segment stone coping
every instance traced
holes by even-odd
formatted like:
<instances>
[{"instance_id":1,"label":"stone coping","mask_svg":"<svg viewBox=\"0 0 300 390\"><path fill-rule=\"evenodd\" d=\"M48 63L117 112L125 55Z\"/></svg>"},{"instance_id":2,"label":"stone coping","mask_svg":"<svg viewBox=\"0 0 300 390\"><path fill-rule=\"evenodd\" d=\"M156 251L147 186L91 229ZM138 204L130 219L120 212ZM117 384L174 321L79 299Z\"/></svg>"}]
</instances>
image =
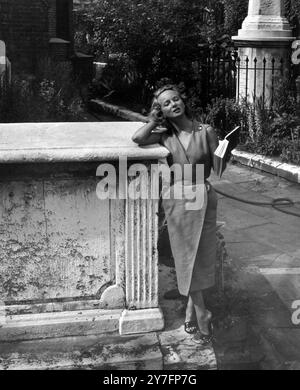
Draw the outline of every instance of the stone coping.
<instances>
[{"instance_id":1,"label":"stone coping","mask_svg":"<svg viewBox=\"0 0 300 390\"><path fill-rule=\"evenodd\" d=\"M286 179L296 183L300 183L300 166L295 165L281 162L282 161L278 160L258 154L251 153L235 149L232 152L233 159L244 165L258 169Z\"/></svg>"},{"instance_id":2,"label":"stone coping","mask_svg":"<svg viewBox=\"0 0 300 390\"><path fill-rule=\"evenodd\" d=\"M121 157L126 157L130 160L160 159L166 157L169 153L165 148L157 144L144 147L140 147L131 140L132 135L143 124L140 122L67 122L63 123L22 123L0 124L0 163L59 162L70 162L103 161L117 160Z\"/></svg>"},{"instance_id":3,"label":"stone coping","mask_svg":"<svg viewBox=\"0 0 300 390\"><path fill-rule=\"evenodd\" d=\"M143 115L138 113L116 105L105 102L103 100L97 99L93 99L89 101L89 104L92 109L105 111L106 112L117 116L117 117L125 119L130 121L147 122L147 117Z\"/></svg>"}]
</instances>

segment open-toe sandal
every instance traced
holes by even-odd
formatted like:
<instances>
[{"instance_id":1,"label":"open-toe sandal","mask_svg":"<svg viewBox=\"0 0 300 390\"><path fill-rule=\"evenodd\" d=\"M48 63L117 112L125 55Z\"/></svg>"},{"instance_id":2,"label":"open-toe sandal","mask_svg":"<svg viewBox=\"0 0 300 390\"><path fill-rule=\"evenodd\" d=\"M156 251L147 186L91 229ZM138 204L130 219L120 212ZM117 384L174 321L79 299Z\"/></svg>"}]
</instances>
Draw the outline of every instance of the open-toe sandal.
<instances>
[{"instance_id":1,"label":"open-toe sandal","mask_svg":"<svg viewBox=\"0 0 300 390\"><path fill-rule=\"evenodd\" d=\"M195 334L198 330L198 326L196 321L186 321L184 324L184 329L186 333L191 334Z\"/></svg>"},{"instance_id":2,"label":"open-toe sandal","mask_svg":"<svg viewBox=\"0 0 300 390\"><path fill-rule=\"evenodd\" d=\"M196 333L192 338L192 341L196 343L197 344L205 346L206 345L210 343L213 339L213 326L211 322L209 325L209 334L204 334L198 329Z\"/></svg>"}]
</instances>

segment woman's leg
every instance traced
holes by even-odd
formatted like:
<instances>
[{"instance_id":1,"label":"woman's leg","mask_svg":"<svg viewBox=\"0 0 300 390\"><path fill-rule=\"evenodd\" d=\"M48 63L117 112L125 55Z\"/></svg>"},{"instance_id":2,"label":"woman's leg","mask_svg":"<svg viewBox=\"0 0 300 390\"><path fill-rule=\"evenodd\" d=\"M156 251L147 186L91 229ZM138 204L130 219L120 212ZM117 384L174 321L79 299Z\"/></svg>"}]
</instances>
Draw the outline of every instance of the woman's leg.
<instances>
[{"instance_id":1,"label":"woman's leg","mask_svg":"<svg viewBox=\"0 0 300 390\"><path fill-rule=\"evenodd\" d=\"M207 310L206 309L203 297L203 294L201 290L193 292L190 293L191 299L193 303L200 332L206 335L210 334L209 324L211 319L211 313Z\"/></svg>"},{"instance_id":2,"label":"woman's leg","mask_svg":"<svg viewBox=\"0 0 300 390\"><path fill-rule=\"evenodd\" d=\"M187 322L191 321L195 321L196 320L195 313L194 305L192 299L189 295L187 304L186 309L185 321Z\"/></svg>"}]
</instances>

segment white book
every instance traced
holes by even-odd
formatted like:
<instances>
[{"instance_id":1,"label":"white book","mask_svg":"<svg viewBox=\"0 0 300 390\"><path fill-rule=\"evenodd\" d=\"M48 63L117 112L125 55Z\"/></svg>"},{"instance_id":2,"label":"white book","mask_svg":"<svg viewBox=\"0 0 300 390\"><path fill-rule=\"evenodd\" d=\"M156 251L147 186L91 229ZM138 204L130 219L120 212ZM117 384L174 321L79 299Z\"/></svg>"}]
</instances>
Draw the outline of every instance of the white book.
<instances>
[{"instance_id":1,"label":"white book","mask_svg":"<svg viewBox=\"0 0 300 390\"><path fill-rule=\"evenodd\" d=\"M219 141L219 144L217 148L214 153L214 170L220 179L226 167L226 159L227 155L228 147L230 143L230 136L241 127L237 126L229 133L225 136L224 140Z\"/></svg>"}]
</instances>

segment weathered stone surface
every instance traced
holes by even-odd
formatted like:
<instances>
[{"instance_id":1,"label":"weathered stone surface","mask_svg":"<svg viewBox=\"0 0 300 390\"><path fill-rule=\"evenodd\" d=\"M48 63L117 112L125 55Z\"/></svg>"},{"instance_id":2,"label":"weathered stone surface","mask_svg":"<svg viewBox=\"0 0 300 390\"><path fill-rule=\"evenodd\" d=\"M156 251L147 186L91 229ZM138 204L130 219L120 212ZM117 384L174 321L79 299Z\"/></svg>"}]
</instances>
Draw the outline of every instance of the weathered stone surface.
<instances>
[{"instance_id":1,"label":"weathered stone surface","mask_svg":"<svg viewBox=\"0 0 300 390\"><path fill-rule=\"evenodd\" d=\"M248 15L267 15L284 16L284 2L281 0L265 0L263 1L249 0L249 10Z\"/></svg>"},{"instance_id":2,"label":"weathered stone surface","mask_svg":"<svg viewBox=\"0 0 300 390\"><path fill-rule=\"evenodd\" d=\"M211 344L205 347L198 346L191 340L191 336L186 333L182 325L180 328L164 332L159 335L160 344L163 352L164 370L216 370L217 366L216 357Z\"/></svg>"},{"instance_id":3,"label":"weathered stone surface","mask_svg":"<svg viewBox=\"0 0 300 390\"><path fill-rule=\"evenodd\" d=\"M292 30L285 16L284 9L284 0L249 0L248 17L244 20L242 28L239 32L238 37L235 37L236 40L241 39L252 40L263 39L282 39L289 40L292 36Z\"/></svg>"},{"instance_id":4,"label":"weathered stone surface","mask_svg":"<svg viewBox=\"0 0 300 390\"><path fill-rule=\"evenodd\" d=\"M108 332L116 329L121 316L120 310L126 307L135 310L133 318L124 311L120 329L127 334L131 329L136 333L147 332L163 329L163 316L158 306L157 234L157 211L158 201L151 198L151 176L147 175L146 187L150 198L146 201L126 199L99 199L98 185L100 180L99 162L110 162L110 167L116 170L116 178L122 169L126 177L119 180L129 189L131 183L127 184L127 168L137 160L142 161L149 171L151 163L168 154L167 150L157 145L142 149L131 141L131 136L141 123L108 123L20 124L0 125L1 144L0 170L1 174L0 189L1 206L0 211L0 263L2 271L0 278L0 298L4 303L6 315L11 316L2 330L3 337L14 338L59 337L59 335L78 334L80 329L87 334ZM106 310L111 310L115 322L107 327ZM128 158L128 165L119 167L119 159L122 155ZM89 310L99 310L94 325ZM83 313L78 318L78 309ZM57 334L54 326L58 322ZM119 181L113 185L119 188Z\"/></svg>"},{"instance_id":5,"label":"weathered stone surface","mask_svg":"<svg viewBox=\"0 0 300 390\"><path fill-rule=\"evenodd\" d=\"M121 157L125 157L138 160L157 159L166 157L169 153L166 149L158 145L152 145L144 147L140 147L130 140L134 132L143 124L139 122L86 122L82 123L78 122L71 122L69 123L42 123L0 124L0 134L1 138L0 151L0 163L50 162L73 161L77 162L82 161L109 161L113 160L117 161Z\"/></svg>"},{"instance_id":6,"label":"weathered stone surface","mask_svg":"<svg viewBox=\"0 0 300 390\"><path fill-rule=\"evenodd\" d=\"M242 164L269 172L291 181L298 183L300 183L300 167L292 164L283 163L274 159L269 159L261 155L256 155L252 153L237 150L233 150L232 153L234 159Z\"/></svg>"},{"instance_id":7,"label":"weathered stone surface","mask_svg":"<svg viewBox=\"0 0 300 390\"><path fill-rule=\"evenodd\" d=\"M30 340L34 339L57 338L69 336L74 336L103 334L107 334L118 331L119 321L123 310L82 310L82 311L72 312L72 311L53 313L53 312L37 314L17 315L9 317L5 316L5 321L2 327L0 327L0 341Z\"/></svg>"},{"instance_id":8,"label":"weathered stone surface","mask_svg":"<svg viewBox=\"0 0 300 390\"><path fill-rule=\"evenodd\" d=\"M125 335L151 332L161 330L164 328L164 318L163 313L160 308L155 308L153 309L127 310L124 310L121 317L119 330L121 335Z\"/></svg>"},{"instance_id":9,"label":"weathered stone surface","mask_svg":"<svg viewBox=\"0 0 300 390\"><path fill-rule=\"evenodd\" d=\"M70 338L46 340L39 340L14 343L0 343L0 370L12 370L16 369L20 370L67 369L126 370L161 370L163 366L162 356L158 340L156 334L150 334L148 335L129 337L121 337L116 335L103 337L93 336Z\"/></svg>"}]
</instances>

